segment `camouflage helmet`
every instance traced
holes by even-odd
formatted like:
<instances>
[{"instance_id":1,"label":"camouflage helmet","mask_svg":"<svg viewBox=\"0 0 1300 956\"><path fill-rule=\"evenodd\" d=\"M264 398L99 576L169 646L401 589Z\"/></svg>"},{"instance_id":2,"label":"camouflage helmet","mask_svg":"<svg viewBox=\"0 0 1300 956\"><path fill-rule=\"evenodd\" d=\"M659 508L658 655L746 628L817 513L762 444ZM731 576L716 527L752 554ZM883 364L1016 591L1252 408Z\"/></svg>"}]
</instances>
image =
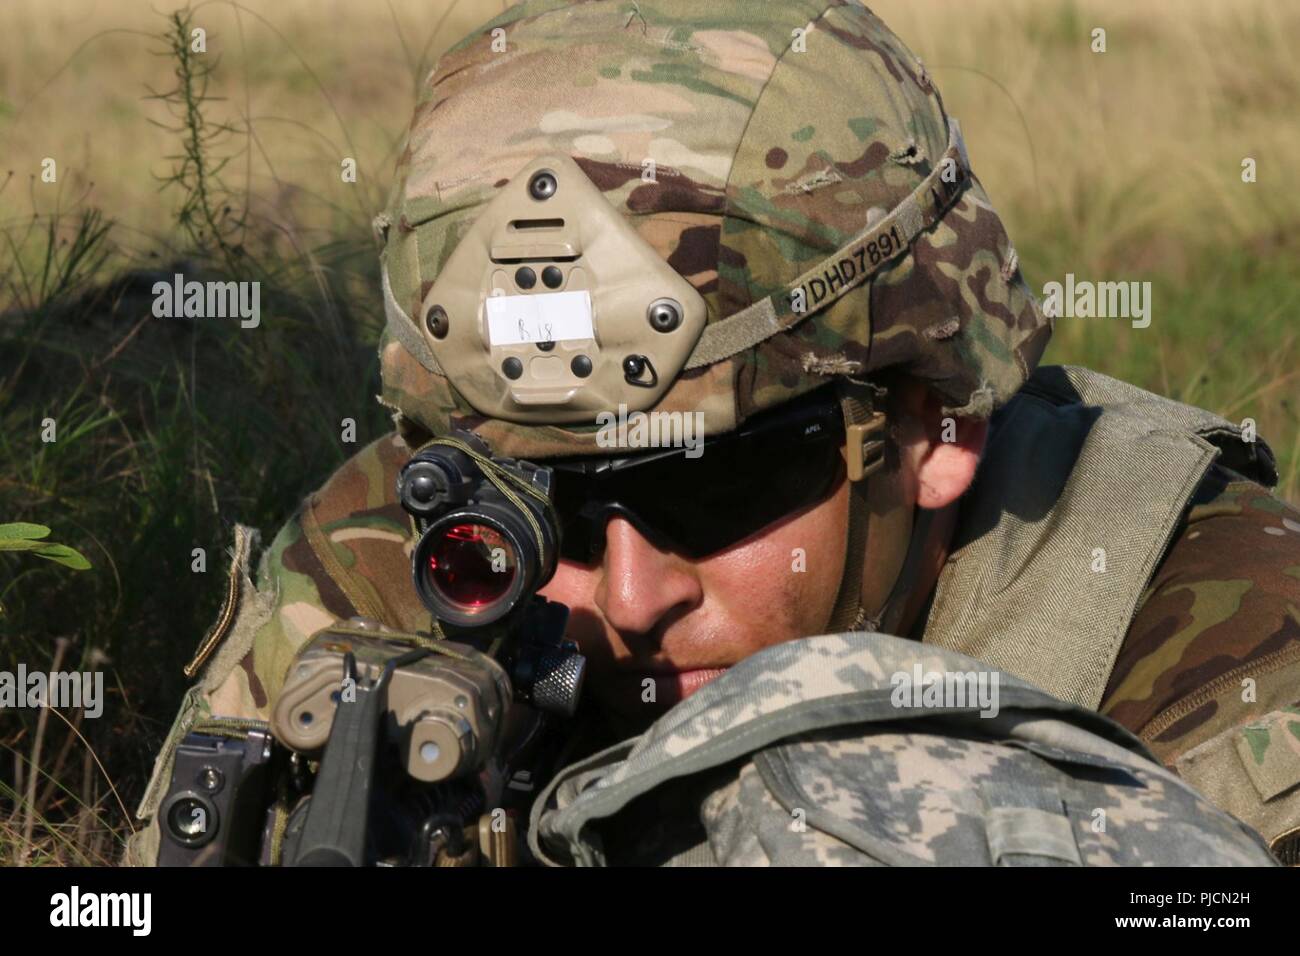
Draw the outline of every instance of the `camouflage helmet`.
<instances>
[{"instance_id":1,"label":"camouflage helmet","mask_svg":"<svg viewBox=\"0 0 1300 956\"><path fill-rule=\"evenodd\" d=\"M524 0L443 54L422 88L387 209L377 219L387 320L380 347L384 402L409 445L467 428L503 457L541 459L606 454L601 418L616 406L692 418L700 433L718 435L832 382L844 415L850 498L844 572L827 630L900 628L930 513L907 506L901 463L879 404L880 385L896 374L927 382L951 415L985 417L1019 390L1047 345L1051 327L1019 273L1017 255L971 168L962 140L921 63L865 6L844 1L662 0ZM538 333L543 316L562 309L563 342Z\"/></svg>"},{"instance_id":2,"label":"camouflage helmet","mask_svg":"<svg viewBox=\"0 0 1300 956\"><path fill-rule=\"evenodd\" d=\"M483 298L449 314L439 288L462 281L461 249L513 241L506 218L491 239L481 222L508 194L520 198L547 161L580 170L594 207L617 210L618 226L601 219L589 232L627 233L684 284L696 316L673 333L688 338L652 395L629 394L628 406L701 415L705 434L718 434L828 383L865 385L897 371L929 384L953 415L986 417L1020 388L1045 348L1052 329L1019 274L1016 253L969 163L956 121L951 122L923 65L875 15L859 3L731 0L525 0L485 24L442 56L423 84L386 211L376 218L388 321L380 345L384 402L408 442L470 428L499 455L526 458L605 454L591 406L554 404L552 416L509 398L513 356L488 364L487 296L515 290L503 269L482 284ZM628 298L592 298L603 362L625 358L601 338ZM856 511L887 512L899 498L880 492ZM554 375L572 377L558 358L531 355ZM892 537L908 537L910 518Z\"/></svg>"}]
</instances>

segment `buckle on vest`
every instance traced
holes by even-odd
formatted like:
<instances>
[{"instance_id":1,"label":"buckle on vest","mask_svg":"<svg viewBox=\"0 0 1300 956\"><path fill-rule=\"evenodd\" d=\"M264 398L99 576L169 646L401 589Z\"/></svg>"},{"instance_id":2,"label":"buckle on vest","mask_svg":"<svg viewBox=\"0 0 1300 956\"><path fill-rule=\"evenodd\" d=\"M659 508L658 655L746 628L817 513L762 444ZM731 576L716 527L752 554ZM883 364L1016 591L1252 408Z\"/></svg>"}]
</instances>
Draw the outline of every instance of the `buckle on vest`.
<instances>
[{"instance_id":1,"label":"buckle on vest","mask_svg":"<svg viewBox=\"0 0 1300 956\"><path fill-rule=\"evenodd\" d=\"M850 481L855 482L880 470L885 465L885 445L886 417L884 413L877 411L865 423L845 425L848 477Z\"/></svg>"}]
</instances>

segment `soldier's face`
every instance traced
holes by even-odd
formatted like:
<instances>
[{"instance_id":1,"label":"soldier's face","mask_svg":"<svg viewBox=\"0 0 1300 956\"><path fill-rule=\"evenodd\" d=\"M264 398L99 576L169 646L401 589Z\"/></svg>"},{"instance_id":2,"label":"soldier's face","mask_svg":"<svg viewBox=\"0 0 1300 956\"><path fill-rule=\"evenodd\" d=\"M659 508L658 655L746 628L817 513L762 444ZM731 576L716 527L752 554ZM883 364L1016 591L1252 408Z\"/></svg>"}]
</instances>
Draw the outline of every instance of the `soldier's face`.
<instances>
[{"instance_id":1,"label":"soldier's face","mask_svg":"<svg viewBox=\"0 0 1300 956\"><path fill-rule=\"evenodd\" d=\"M571 607L568 635L590 659L586 694L594 695L609 713L638 729L732 665L765 646L826 632L845 567L850 484L843 480L823 501L771 524L733 546L697 560L656 548L627 521L616 516L607 523L605 551L599 565L563 561L542 594ZM905 623L918 611L940 571L955 518L955 504L973 480L987 434L987 422L960 418L949 435L940 400L920 383L903 383L897 390L895 439L900 449L905 504L939 512L922 547L921 571L904 615Z\"/></svg>"},{"instance_id":2,"label":"soldier's face","mask_svg":"<svg viewBox=\"0 0 1300 956\"><path fill-rule=\"evenodd\" d=\"M825 631L844 569L850 486L844 481L822 502L779 520L731 547L697 560L656 548L627 521L617 516L608 522L602 562L591 566L563 560L542 594L571 607L568 637L577 641L589 661L588 689L608 711L635 725L645 724L730 666L765 646Z\"/></svg>"}]
</instances>

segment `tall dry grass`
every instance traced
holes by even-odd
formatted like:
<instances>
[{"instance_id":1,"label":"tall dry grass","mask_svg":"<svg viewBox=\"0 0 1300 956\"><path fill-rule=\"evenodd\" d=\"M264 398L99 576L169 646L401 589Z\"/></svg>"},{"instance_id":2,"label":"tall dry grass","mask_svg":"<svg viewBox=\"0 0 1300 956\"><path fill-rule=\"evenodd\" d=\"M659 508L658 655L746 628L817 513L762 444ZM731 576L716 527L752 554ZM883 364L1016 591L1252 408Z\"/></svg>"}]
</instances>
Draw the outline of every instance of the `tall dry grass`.
<instances>
[{"instance_id":1,"label":"tall dry grass","mask_svg":"<svg viewBox=\"0 0 1300 956\"><path fill-rule=\"evenodd\" d=\"M443 48L508 5L499 0L208 0L193 4L194 25L206 29L210 58L220 57L219 104L212 104L211 117L254 131L226 171L230 184L283 226L338 226L322 220L325 209L366 223L385 195L398 141L408 121L414 87ZM158 194L159 177L167 176L177 146L164 105L147 98L147 91L165 89L172 81L172 64L155 39L167 13L186 6L177 0L54 0L4 0L0 14L0 178L12 169L15 179L0 195L0 223L36 208L48 212L59 194L65 207L81 200L110 212L119 224L120 240L134 250L146 250L153 239L171 234L175 197ZM44 157L55 157L61 172L58 189L29 184ZM340 188L340 160L356 158L360 175L352 188Z\"/></svg>"}]
</instances>

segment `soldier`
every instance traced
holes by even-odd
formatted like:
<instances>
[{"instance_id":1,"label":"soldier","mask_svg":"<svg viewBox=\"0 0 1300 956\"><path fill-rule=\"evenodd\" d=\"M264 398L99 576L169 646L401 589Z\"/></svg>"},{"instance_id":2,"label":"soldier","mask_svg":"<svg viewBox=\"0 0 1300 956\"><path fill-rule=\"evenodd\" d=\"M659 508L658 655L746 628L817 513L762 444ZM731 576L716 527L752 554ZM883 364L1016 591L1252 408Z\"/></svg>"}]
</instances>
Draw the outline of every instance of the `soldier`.
<instances>
[{"instance_id":1,"label":"soldier","mask_svg":"<svg viewBox=\"0 0 1300 956\"><path fill-rule=\"evenodd\" d=\"M992 667L1102 736L1097 710L1138 736L1165 766L1261 833L1277 856L1294 861L1300 836L1300 515L1268 492L1277 479L1271 451L1226 420L1081 368L1036 367L1052 330L1018 270L1017 257L925 68L875 16L857 3L690 3L521 2L448 51L424 83L386 211L377 218L388 323L380 344L385 403L397 429L359 452L310 497L262 555L256 590L248 575L251 532L238 528L230 601L189 669L201 677L184 702L139 815L155 815L178 739L201 717L266 720L296 653L321 628L361 615L402 633L428 630L430 615L410 584L412 526L395 493L398 471L417 449L457 428L472 431L498 456L556 465L565 544L558 570L541 593L572 608L568 633L590 660L585 730L568 755L576 759L646 728L669 711L679 727L717 701L673 707L703 688L757 678L791 640L854 630L903 636L933 664ZM873 644L792 645L872 673L907 665L899 640ZM719 827L759 775L755 770L709 796ZM542 828L566 847L549 856L599 859L567 838L582 829L565 816ZM703 446L644 447L655 433L640 416L660 415L659 446L702 425ZM128 851L135 862L151 860L157 841L152 823ZM576 805L561 782L535 812ZM1175 790L1179 779L1151 765L1141 772ZM753 839L738 850L719 859L753 861ZM1083 845L1055 859L1093 858Z\"/></svg>"}]
</instances>

